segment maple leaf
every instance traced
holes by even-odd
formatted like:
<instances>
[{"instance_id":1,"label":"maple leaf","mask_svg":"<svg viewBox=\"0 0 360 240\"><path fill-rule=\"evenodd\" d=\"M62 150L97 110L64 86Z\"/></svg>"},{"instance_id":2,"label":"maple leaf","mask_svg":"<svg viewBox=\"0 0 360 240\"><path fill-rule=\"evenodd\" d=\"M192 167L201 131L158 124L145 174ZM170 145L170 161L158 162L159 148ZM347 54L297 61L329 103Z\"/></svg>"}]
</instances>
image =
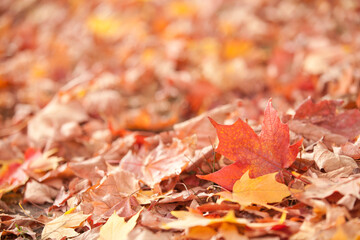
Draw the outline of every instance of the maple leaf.
<instances>
[{"instance_id":1,"label":"maple leaf","mask_svg":"<svg viewBox=\"0 0 360 240\"><path fill-rule=\"evenodd\" d=\"M228 192L220 192L219 195L221 196L220 201L227 200L234 201L239 203L243 206L248 206L252 204L256 204L264 206L268 208L275 208L266 203L271 203L280 202L284 198L292 194L291 193L286 185L277 182L275 177L277 173L268 174L252 179L249 178L249 171L248 171L234 184L232 193ZM282 209L276 208L274 209L278 210L283 211Z\"/></svg>"},{"instance_id":2,"label":"maple leaf","mask_svg":"<svg viewBox=\"0 0 360 240\"><path fill-rule=\"evenodd\" d=\"M184 211L173 211L170 213L178 219L172 222L167 223L162 226L165 229L189 229L194 227L203 226L209 226L216 225L224 223L229 223L237 225L245 225L252 228L260 228L272 226L277 224L276 222L260 223L253 223L248 220L244 218L236 218L233 210L231 210L223 217L219 218L215 218L205 217L197 212L191 211L192 212Z\"/></svg>"},{"instance_id":3,"label":"maple leaf","mask_svg":"<svg viewBox=\"0 0 360 240\"><path fill-rule=\"evenodd\" d=\"M62 216L58 217L51 221L45 224L44 228L42 232L42 239L47 239L49 238L59 240L64 238L65 237L73 237L79 235L79 233L75 231L75 228L80 226L90 215L86 215L81 212L71 213L75 209L70 209L70 210L63 214Z\"/></svg>"},{"instance_id":4,"label":"maple leaf","mask_svg":"<svg viewBox=\"0 0 360 240\"><path fill-rule=\"evenodd\" d=\"M151 187L153 187L158 184L163 180L180 174L186 167L189 163L187 156L192 156L191 145L193 143L189 143L174 138L171 145L166 145L162 142L154 149L150 151L147 155L143 154L139 154L135 155L131 151L121 160L120 164L120 168L133 173L136 177Z\"/></svg>"},{"instance_id":5,"label":"maple leaf","mask_svg":"<svg viewBox=\"0 0 360 240\"><path fill-rule=\"evenodd\" d=\"M236 180L240 179L243 174L248 170L251 178L258 177L269 173L276 172L291 165L295 160L301 144L302 140L290 146L289 133L289 129L287 125L282 123L277 115L277 111L272 106L270 99L264 113L264 119L262 125L262 132L258 136L247 123L239 119L232 125L221 125L217 123L210 118L210 120L216 129L220 143L215 151L234 161L234 163L225 167L214 173L203 176L197 176L203 179L209 180L214 182L229 190L232 188Z\"/></svg>"},{"instance_id":6,"label":"maple leaf","mask_svg":"<svg viewBox=\"0 0 360 240\"><path fill-rule=\"evenodd\" d=\"M100 228L100 233L99 240L117 240L128 239L127 236L133 229L135 227L137 219L138 219L140 214L142 210L139 211L139 212L130 218L128 222L125 222L124 217L120 217L115 213L113 213L106 223Z\"/></svg>"},{"instance_id":7,"label":"maple leaf","mask_svg":"<svg viewBox=\"0 0 360 240\"><path fill-rule=\"evenodd\" d=\"M131 194L135 192L139 189L138 182L135 178L132 173L116 168L103 178L98 185L95 185L82 194L82 201L79 207L85 213L92 214L92 220L96 223L111 216L115 210L118 215L123 217L127 217L135 214L134 210L138 205L137 201Z\"/></svg>"}]
</instances>

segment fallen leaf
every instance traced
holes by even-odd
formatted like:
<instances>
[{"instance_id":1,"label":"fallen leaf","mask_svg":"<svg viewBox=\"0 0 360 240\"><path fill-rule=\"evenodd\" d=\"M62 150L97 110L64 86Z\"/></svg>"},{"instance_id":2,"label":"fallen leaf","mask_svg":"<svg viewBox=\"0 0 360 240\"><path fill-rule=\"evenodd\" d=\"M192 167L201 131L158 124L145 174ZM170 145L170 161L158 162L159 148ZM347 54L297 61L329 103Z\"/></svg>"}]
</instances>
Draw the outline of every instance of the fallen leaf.
<instances>
[{"instance_id":1,"label":"fallen leaf","mask_svg":"<svg viewBox=\"0 0 360 240\"><path fill-rule=\"evenodd\" d=\"M223 54L226 59L230 59L243 56L249 53L253 47L253 46L252 42L240 40L232 39L231 39L224 43L224 47Z\"/></svg>"},{"instance_id":2,"label":"fallen leaf","mask_svg":"<svg viewBox=\"0 0 360 240\"><path fill-rule=\"evenodd\" d=\"M348 142L345 144L341 146L340 154L342 154L350 157L354 159L360 159L360 138L358 138L358 140L354 143Z\"/></svg>"},{"instance_id":3,"label":"fallen leaf","mask_svg":"<svg viewBox=\"0 0 360 240\"><path fill-rule=\"evenodd\" d=\"M191 147L191 143L187 143L178 139L173 139L172 145L166 145L161 142L156 148L151 151L147 153L139 154L133 154L130 150L128 153L120 162L120 168L135 174L136 178L140 180L149 186L153 188L155 185L160 183L161 181L180 174L185 167L190 163L189 159L192 155Z\"/></svg>"},{"instance_id":4,"label":"fallen leaf","mask_svg":"<svg viewBox=\"0 0 360 240\"><path fill-rule=\"evenodd\" d=\"M79 102L74 101L66 103L62 103L58 98L54 98L48 105L36 114L33 118L29 120L27 129L27 133L30 139L34 141L39 144L39 147L44 145L47 141L51 139L55 139L59 136L58 132L63 124L71 122L75 122L79 123L87 120L88 116L85 111L82 107Z\"/></svg>"},{"instance_id":5,"label":"fallen leaf","mask_svg":"<svg viewBox=\"0 0 360 240\"><path fill-rule=\"evenodd\" d=\"M100 229L100 233L99 240L125 240L127 239L127 235L131 232L136 225L137 223L137 219L138 219L141 212L141 209L139 212L130 218L128 222L125 222L125 218L121 217L120 217L115 213L114 212L111 216L107 221Z\"/></svg>"},{"instance_id":6,"label":"fallen leaf","mask_svg":"<svg viewBox=\"0 0 360 240\"><path fill-rule=\"evenodd\" d=\"M353 158L343 155L336 154L328 150L326 146L320 142L314 147L314 160L319 169L323 169L327 172L333 171L338 169L342 167L346 167L348 166L354 169L358 167L357 163L355 162Z\"/></svg>"},{"instance_id":7,"label":"fallen leaf","mask_svg":"<svg viewBox=\"0 0 360 240\"><path fill-rule=\"evenodd\" d=\"M28 201L35 204L44 204L45 202L52 203L57 195L58 191L58 190L55 189L48 186L44 184L39 183L36 181L29 181L26 186L26 187L24 195L24 201Z\"/></svg>"},{"instance_id":8,"label":"fallen leaf","mask_svg":"<svg viewBox=\"0 0 360 240\"><path fill-rule=\"evenodd\" d=\"M5 193L10 191L15 188L26 183L26 182L29 178L28 174L24 171L23 166L21 160L16 160L14 161L7 161L6 163L2 163L2 165L0 171L0 197Z\"/></svg>"},{"instance_id":9,"label":"fallen leaf","mask_svg":"<svg viewBox=\"0 0 360 240\"><path fill-rule=\"evenodd\" d=\"M24 162L20 160L15 159L10 161L4 161L2 164L0 171L0 196L4 193L8 192L15 188L25 184L28 179L30 174L35 173L43 172L49 170L54 169L58 166L58 162L59 162L63 159L55 156L50 156L57 151L53 149L44 153L32 148L28 148L25 153Z\"/></svg>"},{"instance_id":10,"label":"fallen leaf","mask_svg":"<svg viewBox=\"0 0 360 240\"><path fill-rule=\"evenodd\" d=\"M154 233L153 231L143 227L141 227L140 226L135 228L128 234L128 238L126 239L146 240L159 240L157 239L166 240L170 240L180 238L180 233L168 232L163 231L159 231Z\"/></svg>"},{"instance_id":11,"label":"fallen leaf","mask_svg":"<svg viewBox=\"0 0 360 240\"><path fill-rule=\"evenodd\" d=\"M197 226L190 228L186 234L186 237L192 239L206 240L211 238L216 235L217 231L216 232L213 228L206 226Z\"/></svg>"},{"instance_id":12,"label":"fallen leaf","mask_svg":"<svg viewBox=\"0 0 360 240\"><path fill-rule=\"evenodd\" d=\"M326 217L322 217L320 221L316 222L318 220L309 218L305 220L301 227L299 232L290 237L291 240L308 239L330 239L334 240L347 239L357 239L360 235L360 222L358 218L352 219L348 221L344 222L345 218L349 217L349 214L345 212L340 212L343 210L339 207L337 207L337 211L333 208L328 208L326 213ZM334 210L339 213L333 213Z\"/></svg>"},{"instance_id":13,"label":"fallen leaf","mask_svg":"<svg viewBox=\"0 0 360 240\"><path fill-rule=\"evenodd\" d=\"M289 126L290 130L299 135L304 137L305 139L309 139L315 142L321 140L328 146L332 146L333 144L340 145L344 144L348 142L348 138L342 135L334 133L329 130L311 123L306 122L299 120L289 120L291 121L287 122L288 126Z\"/></svg>"},{"instance_id":14,"label":"fallen leaf","mask_svg":"<svg viewBox=\"0 0 360 240\"><path fill-rule=\"evenodd\" d=\"M344 178L348 177L353 174L354 174L354 168L350 166L347 166L328 172L325 173L319 170L312 168L309 169L307 173L312 177L322 178L326 178L330 179L335 178Z\"/></svg>"},{"instance_id":15,"label":"fallen leaf","mask_svg":"<svg viewBox=\"0 0 360 240\"><path fill-rule=\"evenodd\" d=\"M105 160L102 157L98 156L93 158L78 162L70 162L69 164L69 168L73 170L75 175L82 178L88 179L94 184L101 180L104 175L107 168Z\"/></svg>"},{"instance_id":16,"label":"fallen leaf","mask_svg":"<svg viewBox=\"0 0 360 240\"><path fill-rule=\"evenodd\" d=\"M262 228L276 225L278 222L260 223L252 223L244 218L236 218L233 210L230 210L224 217L218 218L205 217L199 213L184 211L173 211L170 213L178 219L172 222L167 223L163 225L163 229L179 229L179 230L192 228L192 227L216 225L220 223L228 223L238 225L247 226L254 229L258 228Z\"/></svg>"},{"instance_id":17,"label":"fallen leaf","mask_svg":"<svg viewBox=\"0 0 360 240\"><path fill-rule=\"evenodd\" d=\"M360 111L357 109L345 110L341 113L337 113L337 109L342 103L342 101L334 100L323 100L315 104L310 97L297 108L296 113L294 117L295 120L301 120L304 122L313 124L331 131L333 133L341 135L351 140L357 137L360 133Z\"/></svg>"},{"instance_id":18,"label":"fallen leaf","mask_svg":"<svg viewBox=\"0 0 360 240\"><path fill-rule=\"evenodd\" d=\"M357 175L352 175L346 178L336 178L332 179L322 178L312 178L309 180L313 183L305 187L305 191L301 193L294 193L300 201L309 202L310 199L323 199L329 197L334 193L337 192L343 196L338 200L337 199L337 204L344 205L349 209L353 209L356 200L360 198L360 174L355 174Z\"/></svg>"},{"instance_id":19,"label":"fallen leaf","mask_svg":"<svg viewBox=\"0 0 360 240\"><path fill-rule=\"evenodd\" d=\"M121 103L123 103L124 102L120 95L117 91L113 90L104 90L100 91L92 92L86 95L83 102L84 107L88 113L93 115L108 116L116 116L119 112L123 111L123 107ZM118 104L113 104L115 102Z\"/></svg>"},{"instance_id":20,"label":"fallen leaf","mask_svg":"<svg viewBox=\"0 0 360 240\"><path fill-rule=\"evenodd\" d=\"M116 168L107 176L103 177L99 184L95 185L82 194L82 201L79 208L85 213L92 213L92 219L95 223L108 218L115 210L118 215L123 217L127 217L135 214L134 210L139 205L132 194L139 190L138 179L137 181L132 173Z\"/></svg>"},{"instance_id":21,"label":"fallen leaf","mask_svg":"<svg viewBox=\"0 0 360 240\"><path fill-rule=\"evenodd\" d=\"M276 181L276 173L267 174L253 179L249 178L249 170L234 184L233 188L232 193L228 192L220 192L219 195L221 196L220 201L228 200L236 202L243 206L248 206L252 204L256 204L264 206L268 208L275 208L267 203L272 203L281 202L283 198L284 198L292 194L291 193L286 185L283 184Z\"/></svg>"},{"instance_id":22,"label":"fallen leaf","mask_svg":"<svg viewBox=\"0 0 360 240\"><path fill-rule=\"evenodd\" d=\"M275 172L288 167L294 162L298 153L302 140L290 146L289 129L286 124L281 123L276 111L273 107L270 99L264 114L264 120L262 124L262 131L259 136L256 134L250 126L240 119L236 121L233 125L221 125L210 119L217 131L219 139L219 145L215 151L236 162L225 167L214 173L203 176L197 176L201 178L212 181L227 189L231 189L236 181L249 169L249 176L253 178L270 173Z\"/></svg>"},{"instance_id":23,"label":"fallen leaf","mask_svg":"<svg viewBox=\"0 0 360 240\"><path fill-rule=\"evenodd\" d=\"M90 16L87 20L87 26L92 33L100 37L109 38L113 38L118 36L119 35L118 31L121 24L120 20L112 16Z\"/></svg>"},{"instance_id":24,"label":"fallen leaf","mask_svg":"<svg viewBox=\"0 0 360 240\"><path fill-rule=\"evenodd\" d=\"M42 153L38 150L30 148L25 152L25 157L29 162L29 164L28 169L33 171L36 172L44 172L50 170L56 169L58 165L59 162L63 160L63 158L55 156L51 156L57 152L57 149L52 149Z\"/></svg>"},{"instance_id":25,"label":"fallen leaf","mask_svg":"<svg viewBox=\"0 0 360 240\"><path fill-rule=\"evenodd\" d=\"M342 105L343 101L339 100L324 100L319 102L315 104L312 100L311 98L307 98L296 110L296 112L294 118L297 119L307 119L314 123L324 121L326 121L329 116L333 116L336 112L336 108Z\"/></svg>"},{"instance_id":26,"label":"fallen leaf","mask_svg":"<svg viewBox=\"0 0 360 240\"><path fill-rule=\"evenodd\" d=\"M248 240L248 237L239 234L237 227L228 223L222 223L222 224L218 230L218 232L217 237L221 237L225 239L226 240Z\"/></svg>"},{"instance_id":27,"label":"fallen leaf","mask_svg":"<svg viewBox=\"0 0 360 240\"><path fill-rule=\"evenodd\" d=\"M174 129L178 138L183 139L192 135L196 134L197 139L197 143L196 148L202 148L208 146L215 143L216 137L216 132L211 124L208 120L207 115L214 119L218 121L223 122L229 114L237 108L234 104L229 104L214 109L189 120L174 125Z\"/></svg>"},{"instance_id":28,"label":"fallen leaf","mask_svg":"<svg viewBox=\"0 0 360 240\"><path fill-rule=\"evenodd\" d=\"M79 233L75 231L75 228L79 227L90 215L83 214L82 212L71 213L71 209L69 211L47 223L46 223L42 232L41 237L43 239L51 238L52 239L60 240L67 236L67 238L76 236L80 234Z\"/></svg>"}]
</instances>

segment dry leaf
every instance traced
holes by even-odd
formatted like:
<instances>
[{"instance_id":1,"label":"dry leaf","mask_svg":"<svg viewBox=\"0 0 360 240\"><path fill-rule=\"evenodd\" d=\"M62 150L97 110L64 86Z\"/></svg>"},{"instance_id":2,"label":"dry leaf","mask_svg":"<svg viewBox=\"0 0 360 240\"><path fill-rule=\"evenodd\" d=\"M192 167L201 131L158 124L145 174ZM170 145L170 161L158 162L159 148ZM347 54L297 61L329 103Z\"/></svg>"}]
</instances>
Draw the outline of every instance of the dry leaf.
<instances>
[{"instance_id":1,"label":"dry leaf","mask_svg":"<svg viewBox=\"0 0 360 240\"><path fill-rule=\"evenodd\" d=\"M120 168L135 174L136 178L142 181L149 186L153 188L155 185L160 183L161 181L180 174L186 167L189 163L189 156L191 159L192 153L191 148L191 144L181 141L178 139L173 139L172 144L168 146L161 142L157 147L145 155L134 155L131 151L121 160L120 164Z\"/></svg>"},{"instance_id":2,"label":"dry leaf","mask_svg":"<svg viewBox=\"0 0 360 240\"><path fill-rule=\"evenodd\" d=\"M304 192L296 194L299 198L301 200L306 202L310 199L322 199L326 198L330 196L334 193L337 192L343 196L336 202L345 206L349 209L353 209L356 200L360 198L360 174L355 174L357 175L352 175L346 178L335 178L330 180L325 178L314 179L310 179L312 183L306 187Z\"/></svg>"},{"instance_id":3,"label":"dry leaf","mask_svg":"<svg viewBox=\"0 0 360 240\"><path fill-rule=\"evenodd\" d=\"M78 227L91 215L86 215L81 212L71 213L70 209L69 211L64 214L45 224L44 228L41 235L42 239L46 239L49 238L57 240L61 240L65 237L74 237L80 234L74 230Z\"/></svg>"},{"instance_id":4,"label":"dry leaf","mask_svg":"<svg viewBox=\"0 0 360 240\"><path fill-rule=\"evenodd\" d=\"M52 203L59 191L55 189L48 186L44 184L39 183L36 181L29 181L26 186L26 187L24 195L24 201L28 201L35 204L44 204L45 202Z\"/></svg>"},{"instance_id":5,"label":"dry leaf","mask_svg":"<svg viewBox=\"0 0 360 240\"><path fill-rule=\"evenodd\" d=\"M247 226L254 229L259 228L267 227L276 225L277 223L271 222L273 223L250 223L247 219L243 218L236 218L233 210L230 210L224 217L218 218L205 217L199 213L183 211L172 211L171 214L179 219L169 223L164 224L163 227L165 229L189 229L193 227L204 226L209 226L216 225L220 223L228 223L238 225Z\"/></svg>"},{"instance_id":6,"label":"dry leaf","mask_svg":"<svg viewBox=\"0 0 360 240\"><path fill-rule=\"evenodd\" d=\"M40 145L39 146L43 145L46 141L50 140L57 139L59 130L63 124L70 122L75 122L79 123L87 120L88 117L85 111L78 102L59 103L60 99L55 99L50 103L43 109L39 112L29 121L27 130L28 130L28 137Z\"/></svg>"},{"instance_id":7,"label":"dry leaf","mask_svg":"<svg viewBox=\"0 0 360 240\"><path fill-rule=\"evenodd\" d=\"M107 221L100 229L100 233L99 240L125 240L127 239L127 235L131 232L136 225L137 223L137 219L138 219L141 212L141 209L139 212L130 218L128 222L125 222L124 218L123 217L119 217L116 213L113 213L109 219Z\"/></svg>"},{"instance_id":8,"label":"dry leaf","mask_svg":"<svg viewBox=\"0 0 360 240\"><path fill-rule=\"evenodd\" d=\"M326 129L333 133L341 135L351 140L357 137L360 133L360 111L357 109L346 110L339 114L336 111L338 106L342 105L342 101L330 100L324 100L319 102L315 104L309 97L298 108L294 117L295 120L301 120L304 122L310 123Z\"/></svg>"},{"instance_id":9,"label":"dry leaf","mask_svg":"<svg viewBox=\"0 0 360 240\"><path fill-rule=\"evenodd\" d=\"M341 146L340 154L342 154L351 157L355 159L360 159L360 138L358 138L358 140L354 143L349 142L344 145Z\"/></svg>"},{"instance_id":10,"label":"dry leaf","mask_svg":"<svg viewBox=\"0 0 360 240\"><path fill-rule=\"evenodd\" d=\"M270 208L274 208L267 203L281 202L283 198L292 195L287 186L281 183L277 182L275 177L277 173L273 173L261 176L253 179L249 178L249 172L247 171L241 178L241 179L236 182L233 187L232 193L228 192L222 192L218 194L221 196L220 201L228 200L232 201L237 202L243 206L248 206L252 204L256 204L264 206Z\"/></svg>"},{"instance_id":11,"label":"dry leaf","mask_svg":"<svg viewBox=\"0 0 360 240\"><path fill-rule=\"evenodd\" d=\"M332 152L327 149L325 145L320 142L314 147L314 158L316 165L320 168L318 169L323 169L327 172L333 171L343 167L350 167L354 169L358 167L357 163L350 157L343 155L339 155Z\"/></svg>"}]
</instances>

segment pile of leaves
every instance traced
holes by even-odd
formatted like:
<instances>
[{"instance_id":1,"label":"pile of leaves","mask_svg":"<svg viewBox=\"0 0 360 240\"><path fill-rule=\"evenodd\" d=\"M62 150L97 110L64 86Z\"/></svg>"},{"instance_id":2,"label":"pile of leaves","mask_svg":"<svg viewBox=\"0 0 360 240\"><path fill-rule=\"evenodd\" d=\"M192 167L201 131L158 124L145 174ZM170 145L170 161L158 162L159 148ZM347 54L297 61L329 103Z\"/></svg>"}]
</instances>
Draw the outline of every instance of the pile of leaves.
<instances>
[{"instance_id":1,"label":"pile of leaves","mask_svg":"<svg viewBox=\"0 0 360 240\"><path fill-rule=\"evenodd\" d=\"M360 235L360 109L359 43L360 3L354 0L338 1L263 0L245 1L225 0L193 1L179 0L167 1L157 0L93 1L73 0L1 0L0 6L0 226L2 239L308 239L358 239Z\"/></svg>"}]
</instances>

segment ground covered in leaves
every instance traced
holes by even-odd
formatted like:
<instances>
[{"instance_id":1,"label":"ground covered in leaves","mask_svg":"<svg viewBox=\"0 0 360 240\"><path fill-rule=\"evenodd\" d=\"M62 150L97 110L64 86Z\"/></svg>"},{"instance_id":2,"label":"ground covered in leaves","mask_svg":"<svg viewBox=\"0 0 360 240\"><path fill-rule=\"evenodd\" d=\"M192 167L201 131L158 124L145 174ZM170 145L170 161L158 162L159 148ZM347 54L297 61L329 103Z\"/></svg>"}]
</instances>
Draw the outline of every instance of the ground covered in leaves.
<instances>
[{"instance_id":1,"label":"ground covered in leaves","mask_svg":"<svg viewBox=\"0 0 360 240\"><path fill-rule=\"evenodd\" d=\"M0 221L1 239L247 239L359 239L360 235L360 57L360 3L355 0L324 1L274 0L237 1L233 0L171 0L90 0L0 0Z\"/></svg>"}]
</instances>

